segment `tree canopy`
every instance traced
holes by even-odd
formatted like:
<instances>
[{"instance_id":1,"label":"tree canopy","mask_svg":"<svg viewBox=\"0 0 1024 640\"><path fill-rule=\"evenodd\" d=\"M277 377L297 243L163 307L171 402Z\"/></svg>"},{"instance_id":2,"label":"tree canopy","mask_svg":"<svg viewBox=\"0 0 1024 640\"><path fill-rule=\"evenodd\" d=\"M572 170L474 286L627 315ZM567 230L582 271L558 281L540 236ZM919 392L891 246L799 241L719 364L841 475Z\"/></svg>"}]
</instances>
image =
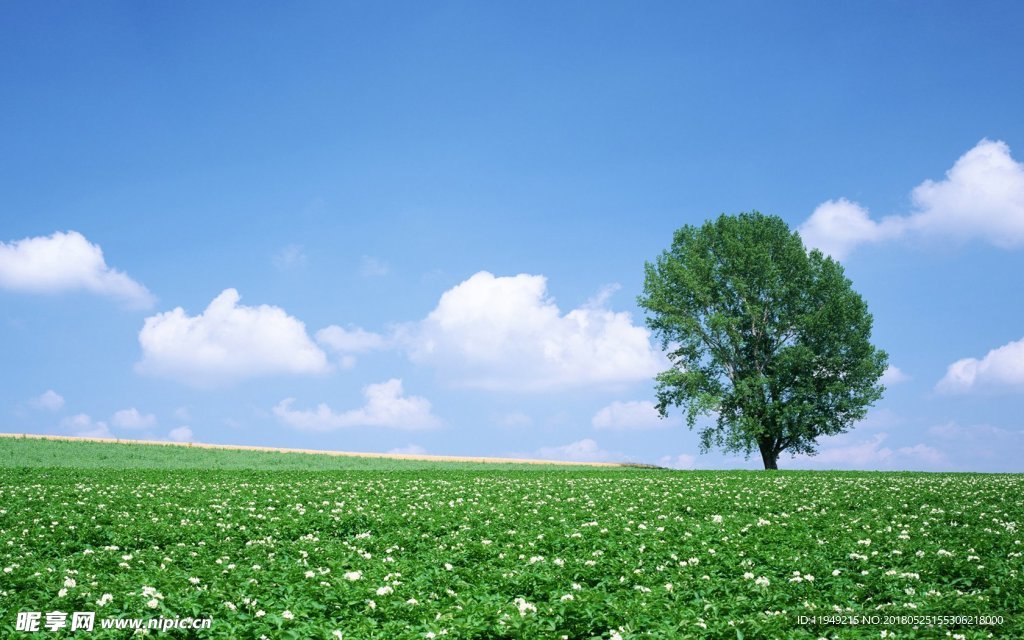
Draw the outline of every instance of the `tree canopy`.
<instances>
[{"instance_id":1,"label":"tree canopy","mask_svg":"<svg viewBox=\"0 0 1024 640\"><path fill-rule=\"evenodd\" d=\"M766 469L775 469L781 451L814 455L818 437L842 433L865 416L869 406L881 397L885 389L879 382L887 363L887 354L871 345L872 318L862 297L854 291L840 264L817 250L807 251L798 233L791 231L782 219L755 212L724 215L699 227L688 225L676 231L671 247L645 266L644 292L637 301L648 313L647 321L673 366L656 376L657 409L665 417L670 407L684 408L691 430L701 415L713 415L713 423L703 422L699 432L702 452L715 447L748 455L759 449Z\"/></svg>"}]
</instances>

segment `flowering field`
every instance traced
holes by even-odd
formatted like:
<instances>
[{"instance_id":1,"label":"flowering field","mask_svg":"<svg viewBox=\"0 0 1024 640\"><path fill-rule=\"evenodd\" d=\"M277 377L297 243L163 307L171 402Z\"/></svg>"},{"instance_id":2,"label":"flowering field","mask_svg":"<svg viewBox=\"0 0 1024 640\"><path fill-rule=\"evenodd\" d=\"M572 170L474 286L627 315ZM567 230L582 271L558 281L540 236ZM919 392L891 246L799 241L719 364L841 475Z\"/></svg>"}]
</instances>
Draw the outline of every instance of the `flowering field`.
<instances>
[{"instance_id":1,"label":"flowering field","mask_svg":"<svg viewBox=\"0 0 1024 640\"><path fill-rule=\"evenodd\" d=\"M278 638L733 638L1024 637L1024 544L1024 476L1004 475L618 471L582 470L465 471L456 468L374 471L315 471L0 468L0 637L32 637L14 630L19 611L93 611L104 617L212 617L210 630L164 632L167 637ZM71 634L70 630L34 634L50 637L125 637L125 630Z\"/></svg>"}]
</instances>

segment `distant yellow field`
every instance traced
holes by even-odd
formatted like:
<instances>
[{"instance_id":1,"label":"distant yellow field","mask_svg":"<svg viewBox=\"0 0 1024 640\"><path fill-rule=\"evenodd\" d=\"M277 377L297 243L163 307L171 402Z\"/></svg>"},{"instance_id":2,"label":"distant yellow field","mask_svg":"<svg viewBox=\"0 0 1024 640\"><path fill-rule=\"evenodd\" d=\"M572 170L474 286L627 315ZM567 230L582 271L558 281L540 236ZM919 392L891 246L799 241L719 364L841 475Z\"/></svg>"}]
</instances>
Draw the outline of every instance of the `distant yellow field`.
<instances>
[{"instance_id":1,"label":"distant yellow field","mask_svg":"<svg viewBox=\"0 0 1024 640\"><path fill-rule=\"evenodd\" d=\"M231 450L239 450L312 454L345 457L374 458L447 462L498 463L532 464L547 465L557 464L594 467L616 467L629 466L618 463L604 462L586 462L494 457L480 457L377 453L367 452L349 452L325 450L234 445L194 443L184 443L164 441L79 437L51 435L4 433L0 433L0 438L21 438L46 440L106 443L115 444L119 443L160 446L169 446Z\"/></svg>"}]
</instances>

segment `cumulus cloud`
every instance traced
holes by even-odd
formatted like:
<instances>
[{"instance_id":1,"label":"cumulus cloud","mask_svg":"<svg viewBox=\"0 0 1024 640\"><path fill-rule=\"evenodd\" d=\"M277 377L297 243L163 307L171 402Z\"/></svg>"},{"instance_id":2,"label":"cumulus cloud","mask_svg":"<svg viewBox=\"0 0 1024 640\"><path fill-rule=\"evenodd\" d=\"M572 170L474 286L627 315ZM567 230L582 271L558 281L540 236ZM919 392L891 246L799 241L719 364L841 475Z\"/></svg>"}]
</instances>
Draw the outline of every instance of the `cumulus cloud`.
<instances>
[{"instance_id":1,"label":"cumulus cloud","mask_svg":"<svg viewBox=\"0 0 1024 640\"><path fill-rule=\"evenodd\" d=\"M30 400L30 405L34 408L49 411L57 411L63 407L65 403L64 397L51 389Z\"/></svg>"},{"instance_id":2,"label":"cumulus cloud","mask_svg":"<svg viewBox=\"0 0 1024 640\"><path fill-rule=\"evenodd\" d=\"M601 449L595 440L588 438L564 445L539 448L535 455L537 458L556 461L581 462L601 462L623 460L623 455Z\"/></svg>"},{"instance_id":3,"label":"cumulus cloud","mask_svg":"<svg viewBox=\"0 0 1024 640\"><path fill-rule=\"evenodd\" d=\"M339 363L342 368L349 369L355 365L356 359L353 354L363 353L384 348L390 345L383 335L367 331L359 327L350 325L348 329L335 325L331 325L320 330L316 334L316 341L331 350L339 356Z\"/></svg>"},{"instance_id":4,"label":"cumulus cloud","mask_svg":"<svg viewBox=\"0 0 1024 640\"><path fill-rule=\"evenodd\" d=\"M201 315L189 316L181 307L147 318L139 336L144 358L137 364L137 370L143 373L167 377L198 386L206 386L250 377L278 374L319 374L329 370L326 354L307 336L305 325L278 307L266 305L255 307L239 305L240 296L235 289L226 289L213 300Z\"/></svg>"},{"instance_id":5,"label":"cumulus cloud","mask_svg":"<svg viewBox=\"0 0 1024 640\"><path fill-rule=\"evenodd\" d=\"M115 436L110 430L106 423L102 421L95 421L87 414L81 413L63 420L62 419L61 426L69 431L75 436L93 438L115 438Z\"/></svg>"},{"instance_id":6,"label":"cumulus cloud","mask_svg":"<svg viewBox=\"0 0 1024 640\"><path fill-rule=\"evenodd\" d=\"M831 200L820 205L798 230L807 245L818 248L838 259L844 258L858 245L909 236L950 238L956 240L978 239L1003 248L1024 247L1024 164L1013 160L1007 143L984 139L958 159L942 181L926 180L911 191L912 211L905 216L890 216L876 222L862 206L844 199Z\"/></svg>"},{"instance_id":7,"label":"cumulus cloud","mask_svg":"<svg viewBox=\"0 0 1024 640\"><path fill-rule=\"evenodd\" d=\"M141 414L135 407L114 412L111 422L115 427L133 429L141 429L153 427L157 424L156 417L152 414Z\"/></svg>"},{"instance_id":8,"label":"cumulus cloud","mask_svg":"<svg viewBox=\"0 0 1024 640\"><path fill-rule=\"evenodd\" d=\"M991 350L982 358L965 358L957 361L948 366L946 374L937 385L936 390L946 393L962 393L981 388L1024 388L1024 338Z\"/></svg>"},{"instance_id":9,"label":"cumulus cloud","mask_svg":"<svg viewBox=\"0 0 1024 640\"><path fill-rule=\"evenodd\" d=\"M658 464L661 466L676 469L693 469L695 462L695 456L686 453L673 456L664 456L659 459Z\"/></svg>"},{"instance_id":10,"label":"cumulus cloud","mask_svg":"<svg viewBox=\"0 0 1024 640\"><path fill-rule=\"evenodd\" d=\"M479 272L443 294L436 308L421 323L405 328L402 337L414 362L434 365L458 385L488 389L531 391L590 385L614 385L650 378L665 366L660 357L652 348L647 330L634 324L629 313L612 311L606 307L608 291L589 303L563 314L547 294L547 281L544 276L523 274L509 277L497 277L487 272Z\"/></svg>"},{"instance_id":11,"label":"cumulus cloud","mask_svg":"<svg viewBox=\"0 0 1024 640\"><path fill-rule=\"evenodd\" d=\"M670 426L678 421L671 419L662 419L653 403L649 401L636 401L624 402L616 401L599 410L593 417L591 421L594 428L605 430L638 430L664 428Z\"/></svg>"},{"instance_id":12,"label":"cumulus cloud","mask_svg":"<svg viewBox=\"0 0 1024 640\"><path fill-rule=\"evenodd\" d=\"M154 302L154 297L147 289L124 273L108 266L105 261L102 250L98 245L91 243L81 234L75 231L53 233L49 236L32 237L8 243L0 241L0 287L10 290L37 293L52 293L82 290L115 298L134 308L149 308Z\"/></svg>"},{"instance_id":13,"label":"cumulus cloud","mask_svg":"<svg viewBox=\"0 0 1024 640\"><path fill-rule=\"evenodd\" d=\"M358 427L379 427L411 430L432 428L440 425L440 420L431 413L431 403L423 397L403 395L403 388L401 379L391 379L385 382L366 386L362 391L366 402L362 408L335 413L326 403L320 403L315 410L292 410L293 398L287 398L273 408L273 413L282 423L297 429L309 431L328 431L336 429Z\"/></svg>"},{"instance_id":14,"label":"cumulus cloud","mask_svg":"<svg viewBox=\"0 0 1024 640\"><path fill-rule=\"evenodd\" d=\"M897 367L892 365L889 365L884 372L881 378L881 383L885 385L893 385L908 381L911 377Z\"/></svg>"},{"instance_id":15,"label":"cumulus cloud","mask_svg":"<svg viewBox=\"0 0 1024 640\"><path fill-rule=\"evenodd\" d=\"M175 442L189 442L193 441L193 433L190 427L186 426L180 426L173 429L168 433L168 439Z\"/></svg>"},{"instance_id":16,"label":"cumulus cloud","mask_svg":"<svg viewBox=\"0 0 1024 640\"><path fill-rule=\"evenodd\" d=\"M807 221L802 224L798 230L805 244L810 247L816 248L837 259L843 259L858 245L868 242L874 242L894 238L902 234L905 227L901 218L890 217L878 222L871 219L868 210L857 203L842 198L827 201L818 206Z\"/></svg>"},{"instance_id":17,"label":"cumulus cloud","mask_svg":"<svg viewBox=\"0 0 1024 640\"><path fill-rule=\"evenodd\" d=\"M822 468L885 469L911 470L916 469L935 469L948 466L948 457L941 451L924 443L894 448L884 445L890 435L885 432L876 432L867 440L852 441L852 435L846 434L822 439L819 452L816 456L797 455L792 458L796 466Z\"/></svg>"}]
</instances>

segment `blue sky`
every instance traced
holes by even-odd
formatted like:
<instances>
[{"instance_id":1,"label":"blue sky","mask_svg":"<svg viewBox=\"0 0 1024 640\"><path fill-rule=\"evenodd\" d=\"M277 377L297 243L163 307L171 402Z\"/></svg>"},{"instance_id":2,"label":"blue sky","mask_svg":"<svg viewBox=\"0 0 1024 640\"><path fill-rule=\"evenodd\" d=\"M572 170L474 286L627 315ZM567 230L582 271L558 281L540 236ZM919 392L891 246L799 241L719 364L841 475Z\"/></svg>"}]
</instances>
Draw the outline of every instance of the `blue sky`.
<instances>
[{"instance_id":1,"label":"blue sky","mask_svg":"<svg viewBox=\"0 0 1024 640\"><path fill-rule=\"evenodd\" d=\"M675 418L653 421L651 374L664 364L636 306L645 264L670 244L673 229L719 215L755 209L782 216L811 243L839 258L875 317L874 341L890 353L889 390L865 422L844 436L824 441L818 458L780 461L782 467L1023 471L1024 442L1024 118L1020 3L717 3L688 8L676 3L468 3L114 4L13 3L0 7L0 127L0 323L2 430L332 449L642 461L698 468L759 467L760 460L698 453L697 438Z\"/></svg>"}]
</instances>

